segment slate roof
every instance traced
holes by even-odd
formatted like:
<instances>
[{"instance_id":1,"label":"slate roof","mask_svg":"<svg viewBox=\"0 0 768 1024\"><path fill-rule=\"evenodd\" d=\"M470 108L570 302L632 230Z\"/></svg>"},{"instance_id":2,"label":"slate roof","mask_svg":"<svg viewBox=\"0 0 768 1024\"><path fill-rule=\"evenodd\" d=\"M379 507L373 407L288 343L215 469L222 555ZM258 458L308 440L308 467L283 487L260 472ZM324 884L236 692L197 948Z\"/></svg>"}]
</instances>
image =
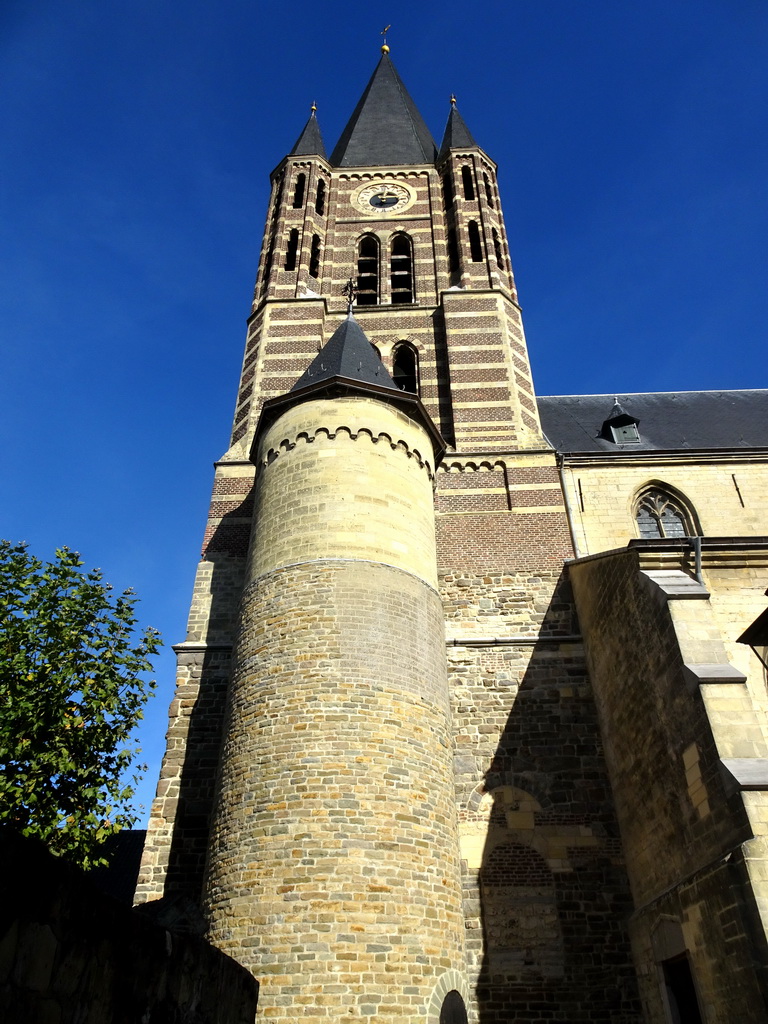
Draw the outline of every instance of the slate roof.
<instances>
[{"instance_id":1,"label":"slate roof","mask_svg":"<svg viewBox=\"0 0 768 1024\"><path fill-rule=\"evenodd\" d=\"M671 392L613 395L559 396L538 397L538 405L544 434L556 450L565 453L656 451L669 450L768 447L768 390L746 390L742 391ZM639 443L616 444L598 436L604 423L611 415L617 400L623 412L638 420Z\"/></svg>"},{"instance_id":2,"label":"slate roof","mask_svg":"<svg viewBox=\"0 0 768 1024\"><path fill-rule=\"evenodd\" d=\"M330 158L331 164L338 167L375 166L434 163L437 155L435 142L388 55L384 53L338 142Z\"/></svg>"},{"instance_id":3,"label":"slate roof","mask_svg":"<svg viewBox=\"0 0 768 1024\"><path fill-rule=\"evenodd\" d=\"M399 394L400 390L393 380L360 326L350 314L338 328L291 390L295 392L307 386L337 377L342 377L363 383L373 384L395 390Z\"/></svg>"},{"instance_id":4,"label":"slate roof","mask_svg":"<svg viewBox=\"0 0 768 1024\"><path fill-rule=\"evenodd\" d=\"M478 146L453 102L446 126L441 145L438 160L446 155L450 149L473 147Z\"/></svg>"},{"instance_id":5,"label":"slate roof","mask_svg":"<svg viewBox=\"0 0 768 1024\"><path fill-rule=\"evenodd\" d=\"M317 119L313 110L300 135L288 156L311 156L318 155L327 160L325 148Z\"/></svg>"}]
</instances>

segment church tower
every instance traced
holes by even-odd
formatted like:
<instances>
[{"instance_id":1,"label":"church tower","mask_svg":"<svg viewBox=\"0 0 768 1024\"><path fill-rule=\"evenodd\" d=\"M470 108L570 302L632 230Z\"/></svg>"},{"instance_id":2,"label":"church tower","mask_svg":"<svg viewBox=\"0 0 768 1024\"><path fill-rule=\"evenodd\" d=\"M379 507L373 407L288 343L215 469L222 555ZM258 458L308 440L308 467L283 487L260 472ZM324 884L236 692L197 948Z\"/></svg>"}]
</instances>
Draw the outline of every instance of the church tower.
<instances>
[{"instance_id":1,"label":"church tower","mask_svg":"<svg viewBox=\"0 0 768 1024\"><path fill-rule=\"evenodd\" d=\"M453 101L439 148L409 95L386 48L331 156L327 156L314 108L294 147L274 171L229 451L219 461L185 642L176 646L179 667L165 759L152 812L137 898L200 907L211 941L252 970L261 981L260 1014L282 1024L305 1016L395 1024L562 1020L634 1023L639 1019L624 920L628 894L591 691L563 561L573 553L556 456L541 432L494 163L474 139ZM344 296L351 278L354 309Z\"/></svg>"}]
</instances>

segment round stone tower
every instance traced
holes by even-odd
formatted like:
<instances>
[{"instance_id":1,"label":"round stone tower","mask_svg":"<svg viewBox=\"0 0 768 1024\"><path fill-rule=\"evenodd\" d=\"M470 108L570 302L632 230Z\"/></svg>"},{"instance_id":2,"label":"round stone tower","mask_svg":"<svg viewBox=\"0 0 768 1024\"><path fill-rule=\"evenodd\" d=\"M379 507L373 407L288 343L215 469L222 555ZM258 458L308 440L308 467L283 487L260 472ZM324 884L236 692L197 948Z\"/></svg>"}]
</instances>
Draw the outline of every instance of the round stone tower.
<instances>
[{"instance_id":1,"label":"round stone tower","mask_svg":"<svg viewBox=\"0 0 768 1024\"><path fill-rule=\"evenodd\" d=\"M237 652L205 892L212 942L254 972L261 982L259 1011L276 1024L291 1024L304 1016L339 1022L359 1019L390 1024L438 1021L441 999L450 990L464 990L463 926L442 605L437 592L432 480L443 442L418 398L397 389L359 326L349 316L289 394L265 404L251 453L257 469L254 537L241 607Z\"/></svg>"}]
</instances>

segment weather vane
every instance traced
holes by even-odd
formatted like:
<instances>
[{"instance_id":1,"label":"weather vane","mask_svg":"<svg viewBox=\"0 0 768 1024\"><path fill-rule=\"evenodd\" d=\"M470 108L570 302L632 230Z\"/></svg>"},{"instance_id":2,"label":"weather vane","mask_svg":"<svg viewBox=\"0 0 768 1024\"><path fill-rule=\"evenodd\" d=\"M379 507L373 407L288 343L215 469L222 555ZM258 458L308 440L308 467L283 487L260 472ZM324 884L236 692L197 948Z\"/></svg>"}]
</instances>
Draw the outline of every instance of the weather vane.
<instances>
[{"instance_id":1,"label":"weather vane","mask_svg":"<svg viewBox=\"0 0 768 1024\"><path fill-rule=\"evenodd\" d=\"M382 53L389 53L389 48L387 42L387 33L391 27L391 25L387 25L380 33L384 37L384 42L382 48Z\"/></svg>"},{"instance_id":2,"label":"weather vane","mask_svg":"<svg viewBox=\"0 0 768 1024\"><path fill-rule=\"evenodd\" d=\"M354 280L350 277L342 289L342 294L347 297L347 312L349 316L351 316L355 297L357 291Z\"/></svg>"}]
</instances>

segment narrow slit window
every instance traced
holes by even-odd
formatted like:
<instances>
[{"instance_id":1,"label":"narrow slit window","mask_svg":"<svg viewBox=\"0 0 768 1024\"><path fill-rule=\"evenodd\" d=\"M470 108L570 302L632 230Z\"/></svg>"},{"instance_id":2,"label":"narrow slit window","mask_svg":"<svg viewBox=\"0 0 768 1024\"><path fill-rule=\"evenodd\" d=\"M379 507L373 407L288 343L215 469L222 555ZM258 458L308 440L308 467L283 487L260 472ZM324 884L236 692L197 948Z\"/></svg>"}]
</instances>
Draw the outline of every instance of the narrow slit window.
<instances>
[{"instance_id":1,"label":"narrow slit window","mask_svg":"<svg viewBox=\"0 0 768 1024\"><path fill-rule=\"evenodd\" d=\"M468 222L468 231L470 247L470 253L472 262L482 262L483 256L481 240L478 226L475 221Z\"/></svg>"},{"instance_id":2,"label":"narrow slit window","mask_svg":"<svg viewBox=\"0 0 768 1024\"><path fill-rule=\"evenodd\" d=\"M444 199L445 208L449 210L452 205L454 200L453 184L449 175L445 174L442 179Z\"/></svg>"},{"instance_id":3,"label":"narrow slit window","mask_svg":"<svg viewBox=\"0 0 768 1024\"><path fill-rule=\"evenodd\" d=\"M315 210L318 215L323 215L325 210L326 185L324 180L320 179L317 186Z\"/></svg>"},{"instance_id":4,"label":"narrow slit window","mask_svg":"<svg viewBox=\"0 0 768 1024\"><path fill-rule=\"evenodd\" d=\"M372 235L366 235L360 241L358 248L357 277L357 286L356 301L357 305L374 305L378 303L379 295L379 249L378 240Z\"/></svg>"},{"instance_id":5,"label":"narrow slit window","mask_svg":"<svg viewBox=\"0 0 768 1024\"><path fill-rule=\"evenodd\" d=\"M407 343L402 343L396 348L393 359L393 380L399 389L412 393L418 393L418 358L415 349Z\"/></svg>"},{"instance_id":6,"label":"narrow slit window","mask_svg":"<svg viewBox=\"0 0 768 1024\"><path fill-rule=\"evenodd\" d=\"M298 229L295 228L290 231L284 266L285 271L292 271L296 269L297 257L298 251L299 233Z\"/></svg>"},{"instance_id":7,"label":"narrow slit window","mask_svg":"<svg viewBox=\"0 0 768 1024\"><path fill-rule=\"evenodd\" d=\"M485 172L483 175L486 197L489 207L494 208L493 192L490 181L487 174Z\"/></svg>"},{"instance_id":8,"label":"narrow slit window","mask_svg":"<svg viewBox=\"0 0 768 1024\"><path fill-rule=\"evenodd\" d=\"M498 267L503 270L504 268L503 253L498 233L495 227L492 231L492 235L496 261Z\"/></svg>"},{"instance_id":9,"label":"narrow slit window","mask_svg":"<svg viewBox=\"0 0 768 1024\"><path fill-rule=\"evenodd\" d=\"M398 234L392 239L391 254L391 303L396 304L405 304L414 302L412 245L410 238L404 234Z\"/></svg>"},{"instance_id":10,"label":"narrow slit window","mask_svg":"<svg viewBox=\"0 0 768 1024\"><path fill-rule=\"evenodd\" d=\"M452 228L448 230L447 239L447 244L449 267L449 271L451 275L456 275L459 271L460 266L456 231Z\"/></svg>"},{"instance_id":11,"label":"narrow slit window","mask_svg":"<svg viewBox=\"0 0 768 1024\"><path fill-rule=\"evenodd\" d=\"M294 209L298 209L302 207L304 203L304 197L306 185L306 176L304 173L300 173L297 178L294 191L293 204L292 203Z\"/></svg>"},{"instance_id":12,"label":"narrow slit window","mask_svg":"<svg viewBox=\"0 0 768 1024\"><path fill-rule=\"evenodd\" d=\"M471 170L468 165L462 165L462 179L464 198L468 200L474 200L475 194Z\"/></svg>"},{"instance_id":13,"label":"narrow slit window","mask_svg":"<svg viewBox=\"0 0 768 1024\"><path fill-rule=\"evenodd\" d=\"M318 278L319 274L321 245L319 235L315 234L312 237L309 267L309 275L314 278Z\"/></svg>"}]
</instances>

